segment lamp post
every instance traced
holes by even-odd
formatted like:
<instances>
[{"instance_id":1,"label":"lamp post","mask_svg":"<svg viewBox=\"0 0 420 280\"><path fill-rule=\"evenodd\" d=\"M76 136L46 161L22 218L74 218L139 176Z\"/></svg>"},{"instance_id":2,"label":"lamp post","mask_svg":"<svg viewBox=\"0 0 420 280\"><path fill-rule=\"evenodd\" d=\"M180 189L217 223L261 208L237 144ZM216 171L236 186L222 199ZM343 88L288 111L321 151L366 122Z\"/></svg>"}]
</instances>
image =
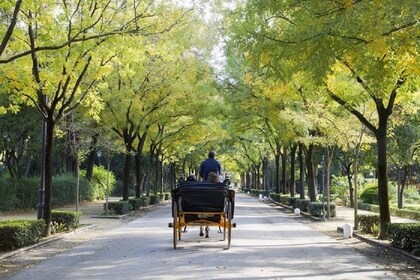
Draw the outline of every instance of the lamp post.
<instances>
[{"instance_id":1,"label":"lamp post","mask_svg":"<svg viewBox=\"0 0 420 280\"><path fill-rule=\"evenodd\" d=\"M107 164L107 171L106 188L106 201L105 205L106 211L106 216L108 216L109 212L108 206L109 196L109 185L110 169L110 165L111 159L108 155Z\"/></svg>"},{"instance_id":2,"label":"lamp post","mask_svg":"<svg viewBox=\"0 0 420 280\"><path fill-rule=\"evenodd\" d=\"M101 150L97 150L97 153L96 151L98 158L98 165L100 166L101 165L101 161L102 151Z\"/></svg>"},{"instance_id":3,"label":"lamp post","mask_svg":"<svg viewBox=\"0 0 420 280\"><path fill-rule=\"evenodd\" d=\"M325 159L323 154L322 159L322 173L321 171L322 177L322 211L322 216L324 220L326 220L325 201Z\"/></svg>"},{"instance_id":4,"label":"lamp post","mask_svg":"<svg viewBox=\"0 0 420 280\"><path fill-rule=\"evenodd\" d=\"M47 127L46 117L44 116L43 115L42 124L42 140L41 161L41 176L39 192L39 201L37 205L37 219L43 219L44 217L44 213L45 191L45 157L46 151L45 151ZM46 96L45 99L46 101Z\"/></svg>"}]
</instances>

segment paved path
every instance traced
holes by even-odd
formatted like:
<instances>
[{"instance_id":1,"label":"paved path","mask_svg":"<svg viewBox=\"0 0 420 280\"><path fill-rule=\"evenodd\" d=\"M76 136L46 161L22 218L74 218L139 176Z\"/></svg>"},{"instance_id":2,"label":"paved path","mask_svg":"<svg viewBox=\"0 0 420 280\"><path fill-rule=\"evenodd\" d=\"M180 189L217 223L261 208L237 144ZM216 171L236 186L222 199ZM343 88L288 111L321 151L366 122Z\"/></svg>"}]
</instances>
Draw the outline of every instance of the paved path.
<instances>
[{"instance_id":1,"label":"paved path","mask_svg":"<svg viewBox=\"0 0 420 280\"><path fill-rule=\"evenodd\" d=\"M212 227L211 238L207 239L199 237L197 228L190 228L179 245L180 249L174 250L172 246L172 229L166 226L171 220L171 210L169 205L162 206L134 221L105 232L101 236L47 260L14 276L9 279L114 279L265 279L398 279L394 274L372 263L368 259L333 239L307 227L270 206L251 197L238 194L235 209L235 221L238 226L232 233L232 245L230 250L224 250L224 242L220 240L221 236Z\"/></svg>"}]
</instances>

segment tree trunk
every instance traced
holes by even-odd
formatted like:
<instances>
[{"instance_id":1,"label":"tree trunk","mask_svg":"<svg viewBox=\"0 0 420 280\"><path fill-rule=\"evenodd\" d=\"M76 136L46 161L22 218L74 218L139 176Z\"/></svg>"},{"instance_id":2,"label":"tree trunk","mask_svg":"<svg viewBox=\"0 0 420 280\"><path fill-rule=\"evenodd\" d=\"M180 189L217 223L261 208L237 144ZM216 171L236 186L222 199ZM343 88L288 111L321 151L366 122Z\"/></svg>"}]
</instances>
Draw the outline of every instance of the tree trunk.
<instances>
[{"instance_id":1,"label":"tree trunk","mask_svg":"<svg viewBox=\"0 0 420 280\"><path fill-rule=\"evenodd\" d=\"M380 228L379 239L385 239L387 235L387 230L390 223L390 215L389 202L388 191L387 162L387 141L386 136L387 126L387 122L384 118L379 115L379 124L376 136L377 144L377 156L378 178L378 189L380 220Z\"/></svg>"},{"instance_id":2,"label":"tree trunk","mask_svg":"<svg viewBox=\"0 0 420 280\"><path fill-rule=\"evenodd\" d=\"M280 146L278 145L276 146L275 163L275 189L277 194L279 194L281 192L280 187Z\"/></svg>"},{"instance_id":3,"label":"tree trunk","mask_svg":"<svg viewBox=\"0 0 420 280\"><path fill-rule=\"evenodd\" d=\"M309 198L311 202L315 202L316 200L316 188L315 179L316 181L315 175L313 161L314 145L310 144L307 150L305 146L304 145L305 156L308 175L307 181L308 179L308 192Z\"/></svg>"},{"instance_id":4,"label":"tree trunk","mask_svg":"<svg viewBox=\"0 0 420 280\"><path fill-rule=\"evenodd\" d=\"M293 145L291 146L290 157L290 193L291 197L294 197L295 195L295 159L296 155L297 145Z\"/></svg>"},{"instance_id":5,"label":"tree trunk","mask_svg":"<svg viewBox=\"0 0 420 280\"><path fill-rule=\"evenodd\" d=\"M135 197L138 198L141 196L141 177L142 173L141 160L141 154L137 152L135 156L135 176L136 180L135 191Z\"/></svg>"},{"instance_id":6,"label":"tree trunk","mask_svg":"<svg viewBox=\"0 0 420 280\"><path fill-rule=\"evenodd\" d=\"M265 156L263 160L263 183L264 191L268 193L270 190L270 185L269 183L270 179L270 175L269 162L268 156Z\"/></svg>"},{"instance_id":7,"label":"tree trunk","mask_svg":"<svg viewBox=\"0 0 420 280\"><path fill-rule=\"evenodd\" d=\"M349 197L350 203L350 207L353 208L354 206L354 198L353 193L354 195L353 184L353 173L355 172L351 171L352 166L353 168L352 164L348 164L350 165L345 166L346 171L346 175L348 183Z\"/></svg>"},{"instance_id":8,"label":"tree trunk","mask_svg":"<svg viewBox=\"0 0 420 280\"><path fill-rule=\"evenodd\" d=\"M130 184L130 178L131 160L131 155L130 151L126 151L124 165L124 169L123 188L123 201L128 201L129 197L129 192L128 192Z\"/></svg>"},{"instance_id":9,"label":"tree trunk","mask_svg":"<svg viewBox=\"0 0 420 280\"><path fill-rule=\"evenodd\" d=\"M284 146L283 151L283 152L281 156L282 162L282 182L281 186L282 190L282 193L285 194L287 193L287 179L286 175L287 171L287 150Z\"/></svg>"},{"instance_id":10,"label":"tree trunk","mask_svg":"<svg viewBox=\"0 0 420 280\"><path fill-rule=\"evenodd\" d=\"M407 168L398 168L398 208L401 209L403 208L404 200L403 202L404 196L404 192L406 184L407 176Z\"/></svg>"},{"instance_id":11,"label":"tree trunk","mask_svg":"<svg viewBox=\"0 0 420 280\"><path fill-rule=\"evenodd\" d=\"M95 159L97 155L96 152L96 147L99 137L99 133L94 134L92 137L90 145L89 150L90 151L86 160L86 174L85 176L86 180L91 181L93 175L93 171Z\"/></svg>"},{"instance_id":12,"label":"tree trunk","mask_svg":"<svg viewBox=\"0 0 420 280\"><path fill-rule=\"evenodd\" d=\"M305 171L304 167L303 150L303 144L301 143L299 143L298 157L299 163L299 189L300 199L305 199Z\"/></svg>"},{"instance_id":13,"label":"tree trunk","mask_svg":"<svg viewBox=\"0 0 420 280\"><path fill-rule=\"evenodd\" d=\"M51 232L51 222L52 200L52 158L54 138L54 134L55 122L51 120L51 117L47 118L46 135L45 151L44 160L45 187L44 200L44 212L43 216L46 224L44 230L44 237L50 236Z\"/></svg>"}]
</instances>

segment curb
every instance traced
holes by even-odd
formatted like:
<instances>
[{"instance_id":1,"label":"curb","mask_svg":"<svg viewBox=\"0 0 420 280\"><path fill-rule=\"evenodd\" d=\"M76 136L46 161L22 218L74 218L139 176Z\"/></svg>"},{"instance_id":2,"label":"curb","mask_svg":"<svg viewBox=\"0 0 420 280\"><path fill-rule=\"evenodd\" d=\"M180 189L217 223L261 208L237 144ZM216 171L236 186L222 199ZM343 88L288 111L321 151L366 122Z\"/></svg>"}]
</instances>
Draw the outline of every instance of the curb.
<instances>
[{"instance_id":1,"label":"curb","mask_svg":"<svg viewBox=\"0 0 420 280\"><path fill-rule=\"evenodd\" d=\"M400 254L404 256L420 263L420 257L418 257L407 252L392 246L393 245L383 243L367 237L360 234L356 233L353 232L353 235L357 238L363 241L371 244L378 245L382 247Z\"/></svg>"}]
</instances>

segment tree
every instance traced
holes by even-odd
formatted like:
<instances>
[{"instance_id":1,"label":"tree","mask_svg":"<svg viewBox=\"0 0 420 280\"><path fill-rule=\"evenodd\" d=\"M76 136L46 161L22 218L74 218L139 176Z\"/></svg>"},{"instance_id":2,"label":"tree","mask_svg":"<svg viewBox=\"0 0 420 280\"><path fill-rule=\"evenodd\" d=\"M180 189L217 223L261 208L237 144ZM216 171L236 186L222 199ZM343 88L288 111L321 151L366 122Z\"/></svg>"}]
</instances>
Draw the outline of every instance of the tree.
<instances>
[{"instance_id":1,"label":"tree","mask_svg":"<svg viewBox=\"0 0 420 280\"><path fill-rule=\"evenodd\" d=\"M237 8L242 14L241 25L237 25L236 33L234 38L247 44L249 52L256 47L260 50L254 57L260 60L264 57L265 65L274 67L282 63L284 56L288 58L289 71L282 73L292 78L288 73L302 72L313 79L315 84L327 88L327 92L330 97L355 116L375 135L378 149L377 158L381 224L380 238L384 238L390 219L387 184L386 136L389 119L395 106L405 99L410 99L418 86L418 49L415 37L418 32L416 14L420 4L410 1L382 1L378 2L350 1L337 2L325 1L299 2L293 1L266 1L262 2L247 2L245 6ZM344 75L361 89L356 92L331 85L331 80L338 75ZM369 101L376 109L377 123L370 122L368 117L358 110L358 105Z\"/></svg>"},{"instance_id":2,"label":"tree","mask_svg":"<svg viewBox=\"0 0 420 280\"><path fill-rule=\"evenodd\" d=\"M171 28L173 23L158 23L153 16L153 3L120 3L116 1L98 1L94 3L80 3L76 1L67 1L59 3L52 1L33 1L22 5L20 15L13 34L5 51L8 56L0 60L0 64L6 64L1 75L16 94L17 99L31 103L36 106L44 118L46 130L44 162L45 184L45 201L43 217L46 221L45 236L50 235L51 223L51 197L52 187L51 156L53 151L54 131L55 126L67 115L84 102L93 102L95 94L102 76L106 75L109 68L104 67L113 57L111 39L124 34L136 34L145 35L162 32Z\"/></svg>"}]
</instances>

